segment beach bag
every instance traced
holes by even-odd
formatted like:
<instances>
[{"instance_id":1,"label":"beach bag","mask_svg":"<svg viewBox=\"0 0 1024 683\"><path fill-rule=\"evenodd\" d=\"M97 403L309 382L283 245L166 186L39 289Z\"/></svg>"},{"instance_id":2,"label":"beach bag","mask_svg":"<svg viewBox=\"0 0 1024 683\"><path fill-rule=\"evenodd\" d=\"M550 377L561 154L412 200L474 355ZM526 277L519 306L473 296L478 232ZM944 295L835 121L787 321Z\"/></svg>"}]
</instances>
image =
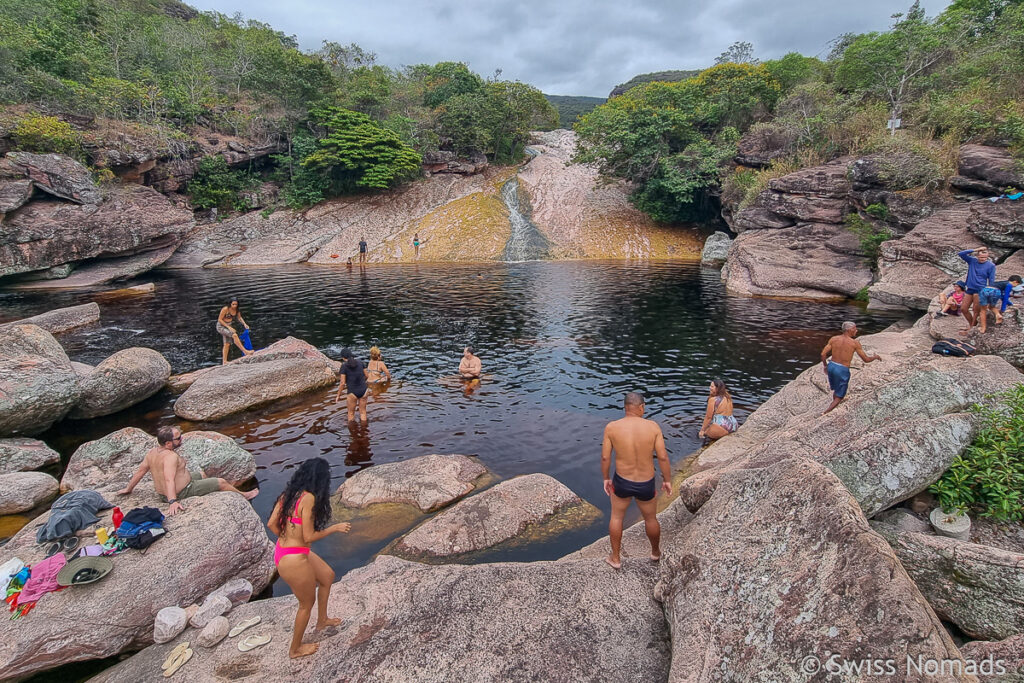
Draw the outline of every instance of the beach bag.
<instances>
[{"instance_id":1,"label":"beach bag","mask_svg":"<svg viewBox=\"0 0 1024 683\"><path fill-rule=\"evenodd\" d=\"M159 526L151 527L140 533L124 539L124 543L127 548L142 550L149 547L153 543L167 533L164 528Z\"/></svg>"},{"instance_id":2,"label":"beach bag","mask_svg":"<svg viewBox=\"0 0 1024 683\"><path fill-rule=\"evenodd\" d=\"M239 336L240 341L247 350L253 350L253 345L251 341L249 329L243 329Z\"/></svg>"},{"instance_id":3,"label":"beach bag","mask_svg":"<svg viewBox=\"0 0 1024 683\"><path fill-rule=\"evenodd\" d=\"M967 357L976 354L976 347L961 340L950 338L945 338L935 343L932 347L932 352L937 354L958 357Z\"/></svg>"}]
</instances>

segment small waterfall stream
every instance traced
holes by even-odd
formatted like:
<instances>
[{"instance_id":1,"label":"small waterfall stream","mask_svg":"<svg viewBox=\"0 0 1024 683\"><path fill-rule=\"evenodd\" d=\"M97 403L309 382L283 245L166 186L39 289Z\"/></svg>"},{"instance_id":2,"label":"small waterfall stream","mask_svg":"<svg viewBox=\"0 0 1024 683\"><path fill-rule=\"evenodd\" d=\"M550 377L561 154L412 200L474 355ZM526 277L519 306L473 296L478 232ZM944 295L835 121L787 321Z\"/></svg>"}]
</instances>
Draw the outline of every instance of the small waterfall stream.
<instances>
[{"instance_id":1,"label":"small waterfall stream","mask_svg":"<svg viewBox=\"0 0 1024 683\"><path fill-rule=\"evenodd\" d=\"M547 258L550 245L549 241L531 221L521 208L518 177L513 177L502 186L502 198L509 211L509 216L511 227L511 232L502 255L502 262L522 262ZM537 153L527 147L527 152L533 156Z\"/></svg>"}]
</instances>

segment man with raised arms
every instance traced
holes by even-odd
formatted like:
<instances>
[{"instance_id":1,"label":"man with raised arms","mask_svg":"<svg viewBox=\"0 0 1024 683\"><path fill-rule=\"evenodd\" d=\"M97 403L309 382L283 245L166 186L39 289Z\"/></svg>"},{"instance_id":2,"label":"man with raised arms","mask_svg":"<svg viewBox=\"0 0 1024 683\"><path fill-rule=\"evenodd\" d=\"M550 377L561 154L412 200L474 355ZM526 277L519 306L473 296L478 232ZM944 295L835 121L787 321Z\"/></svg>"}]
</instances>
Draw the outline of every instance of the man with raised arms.
<instances>
[{"instance_id":1,"label":"man with raised arms","mask_svg":"<svg viewBox=\"0 0 1024 683\"><path fill-rule=\"evenodd\" d=\"M842 324L842 334L831 337L821 353L821 361L830 386L833 391L833 400L822 414L827 414L839 405L847 393L850 377L850 365L855 352L866 363L881 359L877 354L868 356L859 342L855 338L858 332L855 322L847 321Z\"/></svg>"},{"instance_id":2,"label":"man with raised arms","mask_svg":"<svg viewBox=\"0 0 1024 683\"><path fill-rule=\"evenodd\" d=\"M672 491L670 465L661 428L655 421L644 418L645 402L641 393L631 392L626 394L624 401L625 417L609 423L605 428L602 446L602 470L605 493L610 496L612 508L609 526L611 554L605 561L616 570L622 566L620 556L623 519L631 500L635 499L644 519L646 533L651 544L651 561L660 561L660 526L656 514L656 496L655 475L652 455L656 455L662 474L661 490L670 496ZM614 452L615 476L610 475Z\"/></svg>"}]
</instances>

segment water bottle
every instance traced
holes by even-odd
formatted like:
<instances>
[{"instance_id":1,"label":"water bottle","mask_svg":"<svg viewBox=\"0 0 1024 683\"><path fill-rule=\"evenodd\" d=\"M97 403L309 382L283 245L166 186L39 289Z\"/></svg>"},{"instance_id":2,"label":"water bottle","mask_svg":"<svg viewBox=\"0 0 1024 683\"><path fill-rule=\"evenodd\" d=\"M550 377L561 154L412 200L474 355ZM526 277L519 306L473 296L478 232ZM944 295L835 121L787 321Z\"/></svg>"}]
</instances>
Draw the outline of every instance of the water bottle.
<instances>
[{"instance_id":1,"label":"water bottle","mask_svg":"<svg viewBox=\"0 0 1024 683\"><path fill-rule=\"evenodd\" d=\"M122 521L124 516L122 512L119 507L114 507L112 514L112 520L115 531L118 529Z\"/></svg>"}]
</instances>

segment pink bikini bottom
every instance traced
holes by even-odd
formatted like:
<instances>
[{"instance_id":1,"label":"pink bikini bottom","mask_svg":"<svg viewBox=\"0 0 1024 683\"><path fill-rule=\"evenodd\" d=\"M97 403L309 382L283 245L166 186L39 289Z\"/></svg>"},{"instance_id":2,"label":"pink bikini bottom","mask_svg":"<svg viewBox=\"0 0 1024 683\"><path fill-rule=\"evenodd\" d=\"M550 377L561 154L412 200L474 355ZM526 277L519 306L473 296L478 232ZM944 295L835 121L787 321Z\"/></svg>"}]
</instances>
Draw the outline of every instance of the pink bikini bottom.
<instances>
[{"instance_id":1,"label":"pink bikini bottom","mask_svg":"<svg viewBox=\"0 0 1024 683\"><path fill-rule=\"evenodd\" d=\"M282 558L288 555L295 554L302 554L307 555L311 552L309 547L284 547L280 546L279 541L275 544L274 559L273 557L275 566L279 565Z\"/></svg>"}]
</instances>

